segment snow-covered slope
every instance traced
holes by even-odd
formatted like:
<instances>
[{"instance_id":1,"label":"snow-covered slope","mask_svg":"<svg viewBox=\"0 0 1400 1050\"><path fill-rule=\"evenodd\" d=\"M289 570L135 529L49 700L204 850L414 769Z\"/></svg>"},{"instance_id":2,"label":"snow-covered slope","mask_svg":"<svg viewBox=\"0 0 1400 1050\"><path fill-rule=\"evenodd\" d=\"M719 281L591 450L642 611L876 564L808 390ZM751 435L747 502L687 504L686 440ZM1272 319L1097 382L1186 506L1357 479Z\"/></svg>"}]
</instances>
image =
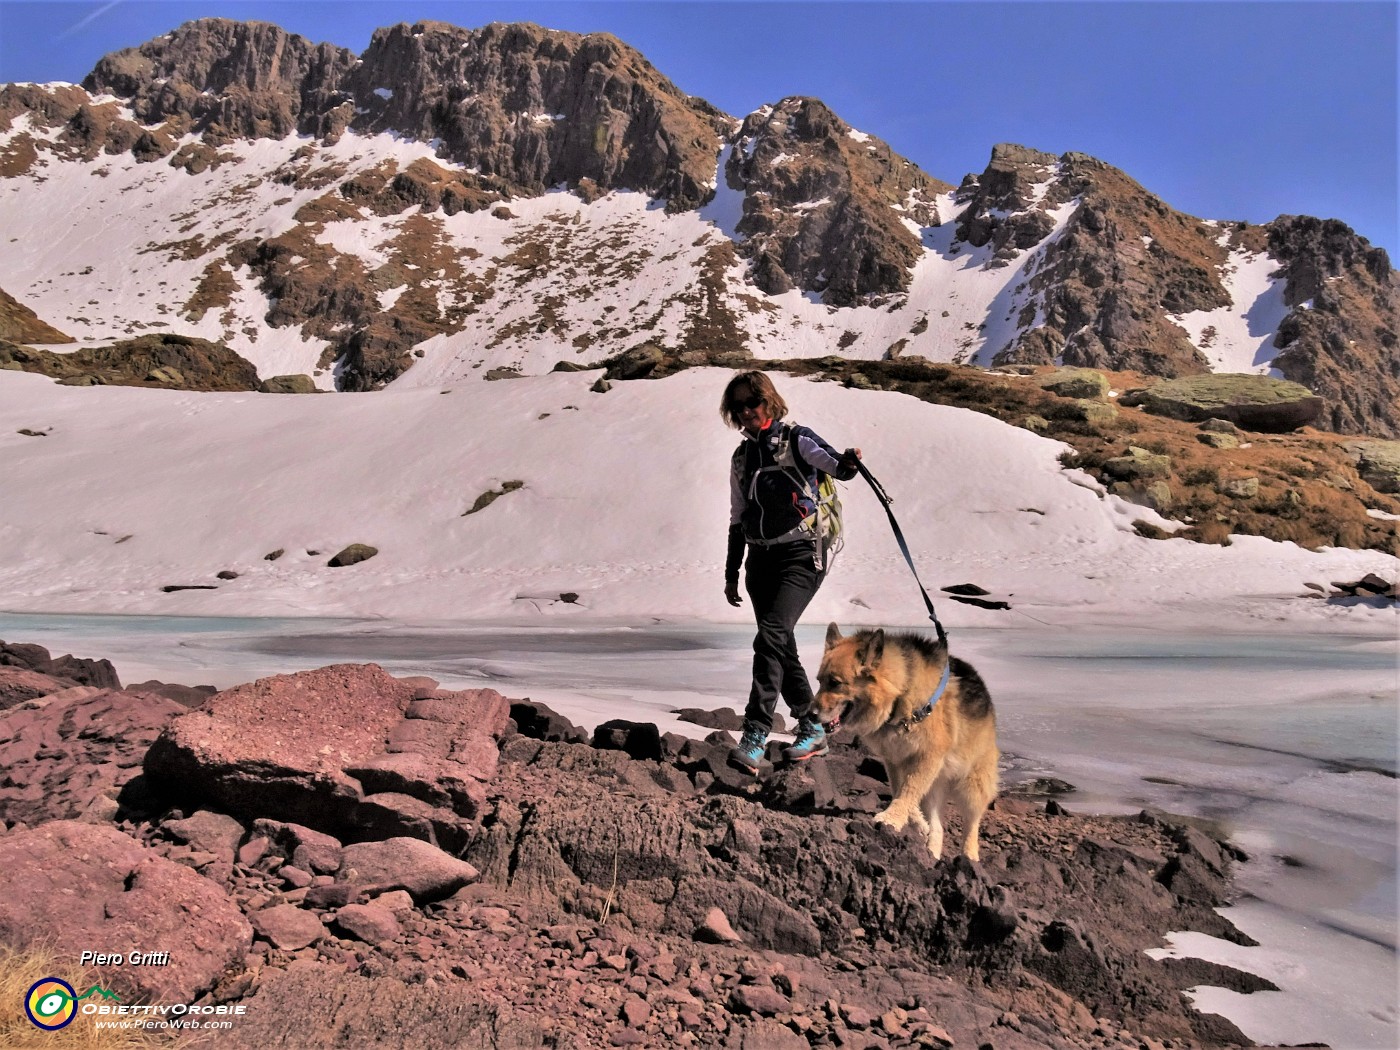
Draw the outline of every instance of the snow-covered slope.
<instances>
[{"instance_id":1,"label":"snow-covered slope","mask_svg":"<svg viewBox=\"0 0 1400 1050\"><path fill-rule=\"evenodd\" d=\"M302 137L240 141L220 147L220 164L195 173L121 153L86 160L42 153L26 173L0 181L0 224L8 233L7 251L0 256L0 286L82 345L98 345L156 330L223 341L257 366L260 376L311 373L324 390L336 385L325 312L309 318L270 317L280 304L237 251L240 244L280 239L316 246L316 261L292 254L287 269L322 263L344 284L359 274L373 314L412 316L436 331L414 347L415 361L399 382L411 386L446 386L498 366L538 375L561 361L593 363L649 339L668 346L712 349L719 335L763 358L917 355L933 360L987 362L1044 320L1029 283L1078 204L1072 199L1048 209L1051 231L1008 263L992 244L975 247L957 240L960 200L951 192L937 199L940 227L907 223L924 245L906 293L839 310L798 289L770 296L755 288L733 230L743 193L727 189L712 208L671 214L646 195L616 191L589 203L564 190L506 201L503 208L448 214L412 207L382 215L346 188L367 175L403 172L420 159L448 171L466 171L437 157L432 145L395 136L346 134L330 147ZM1282 307L1268 256L1255 256L1239 271L1234 304L1179 320L1219 370L1267 370ZM22 135L55 136L20 117L0 138L0 151ZM427 297L410 312L401 298L411 286Z\"/></svg>"},{"instance_id":2,"label":"snow-covered slope","mask_svg":"<svg viewBox=\"0 0 1400 1050\"><path fill-rule=\"evenodd\" d=\"M220 614L391 616L410 619L747 620L748 609L730 610L722 597L727 460L736 438L717 418L725 371L696 368L664 380L616 384L608 394L592 393L590 373L563 373L440 390L403 388L365 396L288 397L59 386L42 377L0 370L0 459L6 467L0 513L0 605L11 610ZM1374 551L1310 551L1244 536L1227 548L1137 536L1131 522L1152 513L1102 494L1085 476L1059 467L1060 445L976 413L926 404L897 394L787 379L783 385L794 415L839 447L857 445L890 492L924 580L933 588L972 581L1011 603L1011 611L986 611L940 601L946 620L992 626L1149 618L1159 624L1179 614L1195 624L1287 616L1341 624L1392 613L1299 598L1304 583L1396 574L1397 559ZM806 618L915 625L924 619L922 604L874 496L859 482L844 487L849 544ZM376 558L341 569L326 564L343 546L358 542L379 548ZM502 492L488 507L466 515L484 492ZM164 586L217 587L165 593Z\"/></svg>"}]
</instances>

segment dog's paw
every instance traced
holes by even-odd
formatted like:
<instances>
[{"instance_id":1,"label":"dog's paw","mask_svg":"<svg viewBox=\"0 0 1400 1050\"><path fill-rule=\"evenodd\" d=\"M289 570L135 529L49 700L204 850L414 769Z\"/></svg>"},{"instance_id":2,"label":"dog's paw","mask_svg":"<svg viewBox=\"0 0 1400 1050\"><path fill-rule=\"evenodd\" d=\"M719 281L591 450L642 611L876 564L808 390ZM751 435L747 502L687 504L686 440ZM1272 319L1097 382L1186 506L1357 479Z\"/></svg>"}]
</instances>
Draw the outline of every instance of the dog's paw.
<instances>
[{"instance_id":1,"label":"dog's paw","mask_svg":"<svg viewBox=\"0 0 1400 1050\"><path fill-rule=\"evenodd\" d=\"M873 819L875 823L886 826L897 832L902 831L910 819L910 815L907 810L893 805L876 815Z\"/></svg>"}]
</instances>

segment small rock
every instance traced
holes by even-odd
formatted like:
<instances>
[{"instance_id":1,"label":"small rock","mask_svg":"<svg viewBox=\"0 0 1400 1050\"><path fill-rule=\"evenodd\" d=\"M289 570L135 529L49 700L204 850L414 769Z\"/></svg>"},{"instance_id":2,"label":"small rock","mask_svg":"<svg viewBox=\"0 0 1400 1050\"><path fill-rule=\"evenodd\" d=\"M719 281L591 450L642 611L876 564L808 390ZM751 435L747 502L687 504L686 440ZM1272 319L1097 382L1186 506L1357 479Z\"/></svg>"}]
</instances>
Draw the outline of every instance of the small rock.
<instances>
[{"instance_id":1,"label":"small rock","mask_svg":"<svg viewBox=\"0 0 1400 1050\"><path fill-rule=\"evenodd\" d=\"M1249 499L1258 495L1260 486L1258 477L1248 477L1226 480L1221 483L1219 489L1225 495L1238 499Z\"/></svg>"},{"instance_id":2,"label":"small rock","mask_svg":"<svg viewBox=\"0 0 1400 1050\"><path fill-rule=\"evenodd\" d=\"M402 935L402 926L390 910L377 904L350 904L338 910L335 915L335 925L353 937L370 944L378 944L396 940Z\"/></svg>"},{"instance_id":3,"label":"small rock","mask_svg":"<svg viewBox=\"0 0 1400 1050\"><path fill-rule=\"evenodd\" d=\"M289 864L279 868L278 876L291 886L298 889L311 887L313 875L305 870Z\"/></svg>"},{"instance_id":4,"label":"small rock","mask_svg":"<svg viewBox=\"0 0 1400 1050\"><path fill-rule=\"evenodd\" d=\"M790 1011L791 1004L787 997L783 995L770 985L753 984L755 985L742 985L732 991L729 1004L738 1011L763 1016L770 1016Z\"/></svg>"},{"instance_id":5,"label":"small rock","mask_svg":"<svg viewBox=\"0 0 1400 1050\"><path fill-rule=\"evenodd\" d=\"M737 943L742 941L741 935L735 932L728 918L720 908L714 907L707 911L701 923L694 932L694 939L707 943Z\"/></svg>"},{"instance_id":6,"label":"small rock","mask_svg":"<svg viewBox=\"0 0 1400 1050\"><path fill-rule=\"evenodd\" d=\"M621 1009L621 1017L630 1028L641 1028L651 1017L651 1008L645 1000L640 998L631 998L624 1002Z\"/></svg>"},{"instance_id":7,"label":"small rock","mask_svg":"<svg viewBox=\"0 0 1400 1050\"><path fill-rule=\"evenodd\" d=\"M294 951L308 946L324 935L324 926L315 915L291 904L283 904L253 912L247 918L257 933L276 947L288 951Z\"/></svg>"}]
</instances>

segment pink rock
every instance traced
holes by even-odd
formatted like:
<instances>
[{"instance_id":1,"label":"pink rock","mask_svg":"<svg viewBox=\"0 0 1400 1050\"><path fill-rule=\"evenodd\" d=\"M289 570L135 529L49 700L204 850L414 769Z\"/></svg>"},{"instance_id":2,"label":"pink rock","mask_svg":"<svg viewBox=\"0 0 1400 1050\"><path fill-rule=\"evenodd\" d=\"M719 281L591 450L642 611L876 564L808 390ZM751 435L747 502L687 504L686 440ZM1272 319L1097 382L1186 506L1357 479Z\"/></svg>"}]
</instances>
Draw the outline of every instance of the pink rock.
<instances>
[{"instance_id":1,"label":"pink rock","mask_svg":"<svg viewBox=\"0 0 1400 1050\"><path fill-rule=\"evenodd\" d=\"M474 867L421 840L400 837L378 842L357 843L345 848L343 865L337 877L358 888L373 887L378 890L405 889L418 903L443 899L477 878L479 873Z\"/></svg>"},{"instance_id":2,"label":"pink rock","mask_svg":"<svg viewBox=\"0 0 1400 1050\"><path fill-rule=\"evenodd\" d=\"M209 989L227 967L240 965L252 942L252 929L229 897L214 883L191 870L157 855L114 828L69 821L58 821L0 837L0 942L22 948L43 943L77 963L83 951L169 953L166 965L96 966L105 986L117 991L125 1001L190 1002Z\"/></svg>"},{"instance_id":3,"label":"pink rock","mask_svg":"<svg viewBox=\"0 0 1400 1050\"><path fill-rule=\"evenodd\" d=\"M20 706L0 714L0 819L34 825L54 819L68 819L110 808L105 801L117 797L122 787L140 773L143 755L167 723L184 708L164 697L79 686L46 696L42 706ZM0 666L0 672L16 670Z\"/></svg>"},{"instance_id":4,"label":"pink rock","mask_svg":"<svg viewBox=\"0 0 1400 1050\"><path fill-rule=\"evenodd\" d=\"M638 1028L645 1024L651 1015L651 1008L644 999L633 997L623 1003L621 1011L622 1018L629 1027Z\"/></svg>"},{"instance_id":5,"label":"pink rock","mask_svg":"<svg viewBox=\"0 0 1400 1050\"><path fill-rule=\"evenodd\" d=\"M720 908L712 907L707 911L700 925L695 932L696 939L712 943L738 943L743 939L735 932L728 918Z\"/></svg>"},{"instance_id":6,"label":"pink rock","mask_svg":"<svg viewBox=\"0 0 1400 1050\"><path fill-rule=\"evenodd\" d=\"M294 951L312 944L326 933L324 927L315 914L304 910L293 904L282 904L250 913L249 919L258 934L278 948Z\"/></svg>"},{"instance_id":7,"label":"pink rock","mask_svg":"<svg viewBox=\"0 0 1400 1050\"><path fill-rule=\"evenodd\" d=\"M497 739L508 724L510 702L492 690L445 691L425 688L429 683L394 679L378 666L345 664L263 679L216 694L199 709L177 718L148 751L145 766L152 784L173 794L194 790L243 819L263 817L300 824L347 839L410 835L428 838L437 827L456 828L462 817L475 818L485 801L483 782L495 775L498 756ZM366 795L401 794L450 812L440 815L423 814L417 807L365 805ZM330 870L335 864L294 859L309 870Z\"/></svg>"},{"instance_id":8,"label":"pink rock","mask_svg":"<svg viewBox=\"0 0 1400 1050\"><path fill-rule=\"evenodd\" d=\"M4 710L29 700L44 696L72 686L74 682L64 679L59 679L25 668L0 664L0 710Z\"/></svg>"},{"instance_id":9,"label":"pink rock","mask_svg":"<svg viewBox=\"0 0 1400 1050\"><path fill-rule=\"evenodd\" d=\"M402 926L392 912L386 908L373 904L351 904L339 909L335 917L335 924L355 938L370 944L378 944L398 939L402 933Z\"/></svg>"}]
</instances>

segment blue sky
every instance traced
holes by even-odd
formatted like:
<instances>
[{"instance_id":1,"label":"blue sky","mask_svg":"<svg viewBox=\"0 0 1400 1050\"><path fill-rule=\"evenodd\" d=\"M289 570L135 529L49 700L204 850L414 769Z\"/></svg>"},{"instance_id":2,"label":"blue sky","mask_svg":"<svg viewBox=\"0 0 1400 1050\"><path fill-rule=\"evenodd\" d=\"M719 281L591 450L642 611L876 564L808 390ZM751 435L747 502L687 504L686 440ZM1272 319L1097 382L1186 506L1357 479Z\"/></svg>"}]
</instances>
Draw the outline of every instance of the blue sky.
<instances>
[{"instance_id":1,"label":"blue sky","mask_svg":"<svg viewBox=\"0 0 1400 1050\"><path fill-rule=\"evenodd\" d=\"M305 36L363 52L375 27L430 18L472 28L493 21L526 21L577 32L609 31L640 50L679 87L738 117L791 93L817 96L856 128L880 136L930 174L951 182L985 167L992 145L1009 141L1056 153L1084 151L1120 168L1174 207L1204 218L1267 221L1284 212L1342 219L1397 260L1397 5L1393 1L1125 2L1118 0L931 2L663 2L413 2L409 0L110 0L99 2L0 0L0 81L80 81L103 53L141 43L189 19L211 16L271 21Z\"/></svg>"}]
</instances>

